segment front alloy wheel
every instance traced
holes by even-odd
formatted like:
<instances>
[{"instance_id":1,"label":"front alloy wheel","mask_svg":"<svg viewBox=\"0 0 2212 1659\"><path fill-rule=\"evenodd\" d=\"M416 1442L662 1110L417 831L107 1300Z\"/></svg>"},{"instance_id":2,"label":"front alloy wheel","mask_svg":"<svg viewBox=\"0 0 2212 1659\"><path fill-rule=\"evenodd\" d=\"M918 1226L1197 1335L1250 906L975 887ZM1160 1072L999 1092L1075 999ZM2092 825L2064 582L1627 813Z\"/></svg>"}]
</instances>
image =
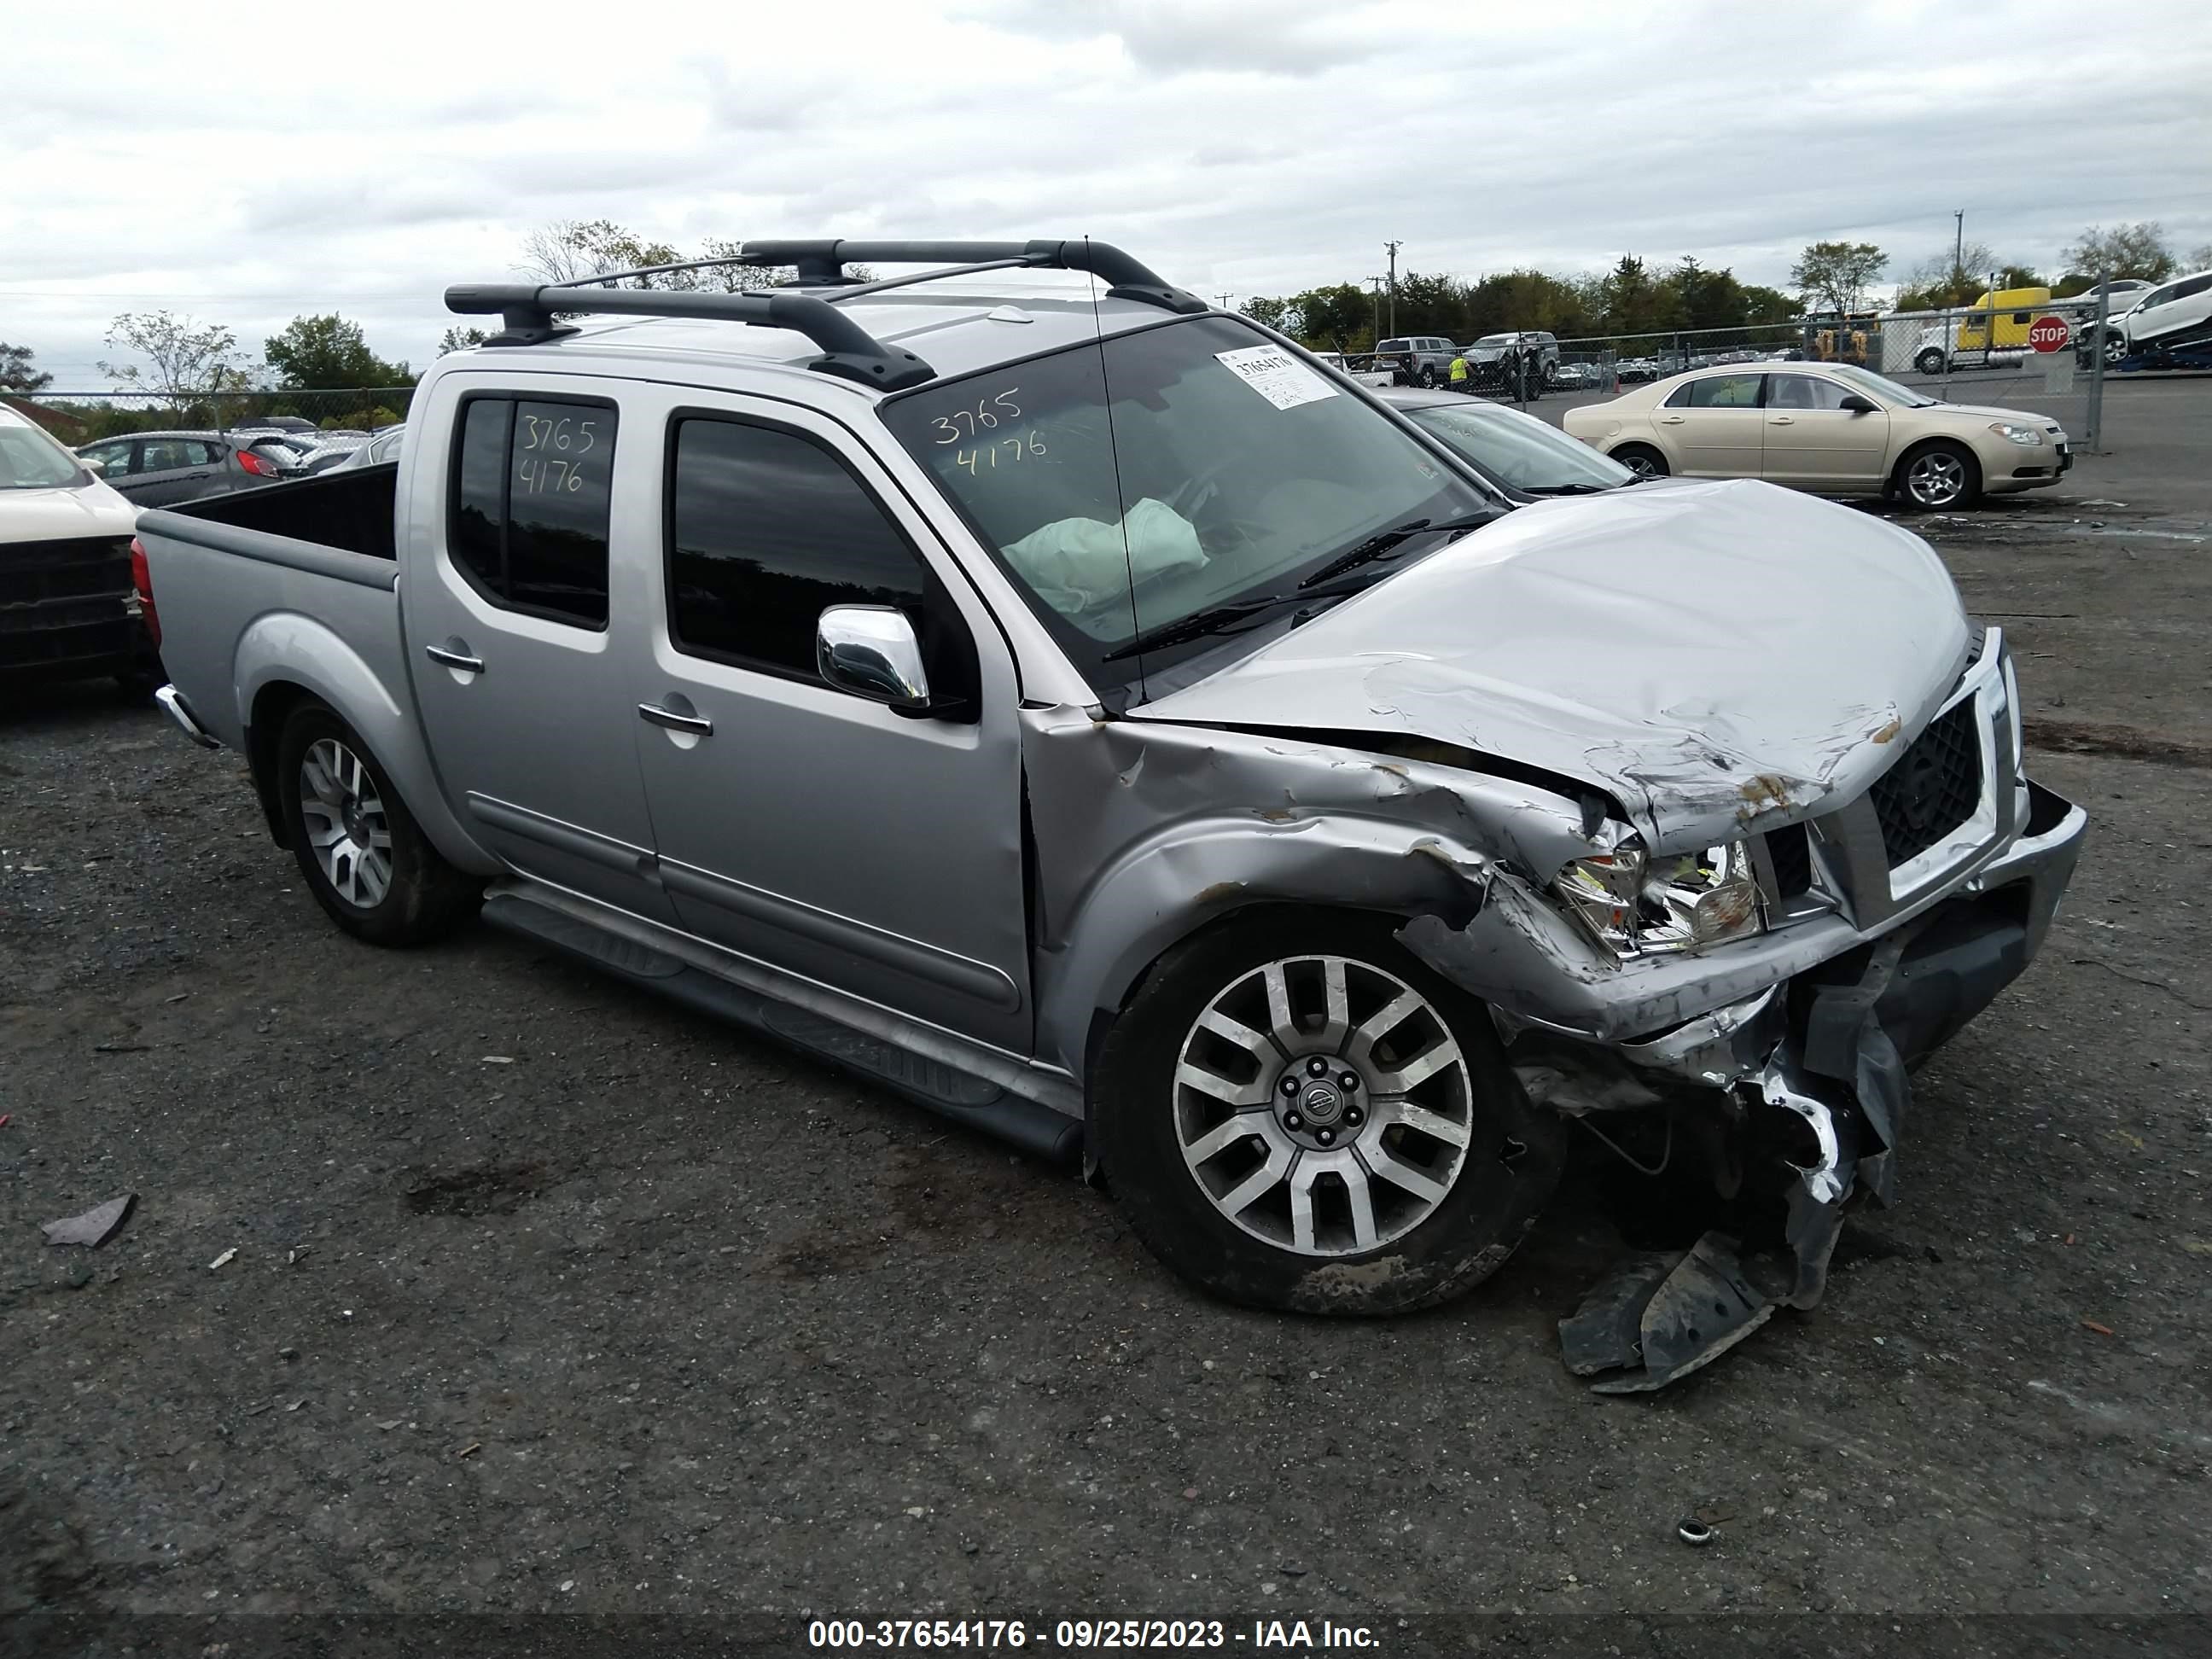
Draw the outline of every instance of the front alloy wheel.
<instances>
[{"instance_id":1,"label":"front alloy wheel","mask_svg":"<svg viewBox=\"0 0 2212 1659\"><path fill-rule=\"evenodd\" d=\"M1961 505L1971 490L1971 460L1963 453L1948 447L1925 451L1907 463L1905 492L1913 505L1929 510L1941 510Z\"/></svg>"},{"instance_id":2,"label":"front alloy wheel","mask_svg":"<svg viewBox=\"0 0 2212 1659\"><path fill-rule=\"evenodd\" d=\"M1144 1242L1165 1264L1214 1294L1253 1305L1322 1313L1382 1314L1434 1304L1468 1290L1508 1259L1557 1182L1565 1135L1558 1118L1531 1108L1482 1005L1443 980L1397 943L1392 920L1331 911L1268 909L1228 919L1177 946L1155 964L1104 1039L1091 1080L1097 1159Z\"/></svg>"},{"instance_id":3,"label":"front alloy wheel","mask_svg":"<svg viewBox=\"0 0 2212 1659\"><path fill-rule=\"evenodd\" d=\"M1400 1238L1434 1212L1461 1172L1473 1131L1469 1067L1450 1029L1423 994L1384 970L1336 955L1271 961L1214 996L1187 1033L1176 1073L1176 1126L1183 1160L1200 1188L1223 1216L1251 1236L1304 1256L1329 1257L1373 1249Z\"/></svg>"}]
</instances>

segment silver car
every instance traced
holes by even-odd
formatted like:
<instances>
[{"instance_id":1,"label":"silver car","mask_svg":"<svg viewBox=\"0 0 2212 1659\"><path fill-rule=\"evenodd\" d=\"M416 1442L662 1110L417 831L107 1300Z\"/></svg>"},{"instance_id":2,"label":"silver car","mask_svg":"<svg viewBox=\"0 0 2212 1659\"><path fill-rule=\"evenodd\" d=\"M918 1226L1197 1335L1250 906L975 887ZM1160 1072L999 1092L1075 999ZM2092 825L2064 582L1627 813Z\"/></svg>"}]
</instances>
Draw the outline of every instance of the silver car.
<instances>
[{"instance_id":1,"label":"silver car","mask_svg":"<svg viewBox=\"0 0 2212 1659\"><path fill-rule=\"evenodd\" d=\"M366 467L141 520L179 725L247 757L276 837L331 919L377 944L411 944L469 915L860 1073L957 1120L1045 1153L1083 1157L1163 1261L1219 1295L1269 1307L1376 1314L1442 1302L1497 1269L1553 1191L1571 1139L1787 1196L1788 1298L1817 1301L1844 1202L1862 1187L1891 1196L1914 1061L1946 1041L2035 955L2075 859L2083 813L2024 775L2014 667L2002 633L1972 624L1929 547L1895 525L1761 483L1687 483L1514 505L1446 445L1250 319L1215 311L1103 243L748 244L743 257L817 286L747 295L501 285L452 290L455 310L504 319L494 339L427 371L397 468ZM1011 264L1091 272L1108 291L1043 302L979 279ZM963 281L842 284L843 265L951 260Z\"/></svg>"}]
</instances>

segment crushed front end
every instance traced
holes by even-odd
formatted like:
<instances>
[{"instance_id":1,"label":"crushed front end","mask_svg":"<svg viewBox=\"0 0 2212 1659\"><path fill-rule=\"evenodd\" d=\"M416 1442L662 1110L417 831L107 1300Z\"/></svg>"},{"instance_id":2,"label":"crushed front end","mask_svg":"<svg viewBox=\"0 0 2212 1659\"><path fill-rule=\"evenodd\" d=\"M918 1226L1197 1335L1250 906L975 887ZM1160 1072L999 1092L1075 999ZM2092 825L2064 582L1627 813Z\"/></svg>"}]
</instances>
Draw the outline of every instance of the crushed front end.
<instances>
[{"instance_id":1,"label":"crushed front end","mask_svg":"<svg viewBox=\"0 0 2212 1659\"><path fill-rule=\"evenodd\" d=\"M1561 1334L1577 1373L1616 1372L1596 1387L1613 1392L1656 1388L1712 1359L1783 1304L1808 1309L1820 1300L1844 1208L1863 1199L1887 1205L1896 1191L1895 1153L1911 1108L1910 1068L1957 1032L2033 961L2071 876L2087 823L2083 811L2025 776L2017 691L2001 633L1988 629L1942 704L1866 789L1802 815L1747 811L1744 835L1723 845L1654 854L1621 823L1603 825L1591 856L1574 860L1542 884L1493 867L1477 912L1463 927L1418 916L1400 934L1415 953L1492 1006L1510 1058L1532 1098L1613 1139L1625 1115L1651 1114L1709 1159L1724 1194L1763 1163L1788 1176L1788 1282L1759 1285L1718 1236L1678 1259L1643 1258L1597 1291Z\"/></svg>"}]
</instances>

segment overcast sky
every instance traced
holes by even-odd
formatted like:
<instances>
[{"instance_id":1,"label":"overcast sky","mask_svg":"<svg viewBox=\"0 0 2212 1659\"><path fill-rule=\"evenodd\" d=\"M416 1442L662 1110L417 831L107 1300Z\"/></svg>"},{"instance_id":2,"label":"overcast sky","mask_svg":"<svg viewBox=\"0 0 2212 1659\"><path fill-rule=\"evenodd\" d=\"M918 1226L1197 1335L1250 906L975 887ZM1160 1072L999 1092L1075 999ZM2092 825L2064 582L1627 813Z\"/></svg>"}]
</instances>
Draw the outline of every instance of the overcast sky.
<instances>
[{"instance_id":1,"label":"overcast sky","mask_svg":"<svg viewBox=\"0 0 2212 1659\"><path fill-rule=\"evenodd\" d=\"M62 389L95 388L108 318L162 307L230 326L249 349L296 314L338 311L362 323L379 353L422 365L447 322L438 295L448 282L510 276L527 232L555 219L608 217L688 249L709 235L1092 236L1123 244L1184 287L1241 297L1382 272L1385 239L1401 240L1401 270L1596 270L1627 250L1663 264L1686 253L1778 287L1802 244L1828 236L1875 240L1894 255L1893 275L1950 245L1954 207L1999 257L2045 267L2085 224L2156 218L2184 252L2212 241L2212 13L2198 0L2089 3L1470 4L1462 0L918 0L595 5L573 26L557 5L278 4L213 9L118 3L11 7L0 77L0 340L32 346Z\"/></svg>"}]
</instances>

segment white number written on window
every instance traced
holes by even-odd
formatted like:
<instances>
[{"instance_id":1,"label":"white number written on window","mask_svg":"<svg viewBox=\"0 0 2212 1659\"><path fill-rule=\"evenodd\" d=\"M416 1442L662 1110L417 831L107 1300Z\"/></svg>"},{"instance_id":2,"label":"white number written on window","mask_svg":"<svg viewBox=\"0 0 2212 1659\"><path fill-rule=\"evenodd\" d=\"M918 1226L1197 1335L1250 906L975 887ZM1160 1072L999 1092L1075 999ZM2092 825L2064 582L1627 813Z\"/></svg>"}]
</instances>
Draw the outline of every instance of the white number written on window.
<instances>
[{"instance_id":1,"label":"white number written on window","mask_svg":"<svg viewBox=\"0 0 2212 1659\"><path fill-rule=\"evenodd\" d=\"M969 471L972 476L997 468L1003 460L1007 465L1031 456L1043 455L1050 453L1034 429L1024 434L1012 435L981 445L975 450L957 449L953 462Z\"/></svg>"}]
</instances>

